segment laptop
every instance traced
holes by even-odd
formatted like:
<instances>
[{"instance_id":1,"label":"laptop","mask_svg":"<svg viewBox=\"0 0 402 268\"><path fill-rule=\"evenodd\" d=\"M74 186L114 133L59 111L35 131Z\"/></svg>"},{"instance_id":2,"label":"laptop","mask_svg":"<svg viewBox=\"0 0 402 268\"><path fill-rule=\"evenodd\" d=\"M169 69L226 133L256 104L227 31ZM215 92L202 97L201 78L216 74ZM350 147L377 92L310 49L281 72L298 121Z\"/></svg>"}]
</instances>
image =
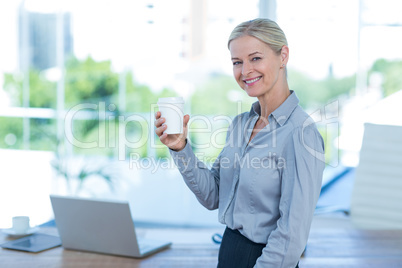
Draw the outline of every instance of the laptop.
<instances>
[{"instance_id":1,"label":"laptop","mask_svg":"<svg viewBox=\"0 0 402 268\"><path fill-rule=\"evenodd\" d=\"M68 249L131 257L138 258L142 258L167 248L171 246L171 242L140 239L137 237L128 202L112 201L50 195L51 202L55 218L55 222L64 248Z\"/></svg>"}]
</instances>

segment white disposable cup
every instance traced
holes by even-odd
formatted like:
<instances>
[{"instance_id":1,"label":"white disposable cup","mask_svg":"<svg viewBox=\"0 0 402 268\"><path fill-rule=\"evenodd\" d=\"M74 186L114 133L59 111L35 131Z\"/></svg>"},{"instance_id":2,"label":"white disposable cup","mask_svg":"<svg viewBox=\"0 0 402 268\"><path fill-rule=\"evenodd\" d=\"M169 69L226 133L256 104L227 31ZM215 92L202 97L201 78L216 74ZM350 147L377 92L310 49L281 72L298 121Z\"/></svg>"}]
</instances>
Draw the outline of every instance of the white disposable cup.
<instances>
[{"instance_id":1,"label":"white disposable cup","mask_svg":"<svg viewBox=\"0 0 402 268\"><path fill-rule=\"evenodd\" d=\"M165 98L160 98L157 104L161 113L161 117L165 117L165 124L168 126L164 133L171 134L176 134L183 133L184 100L180 97L169 97Z\"/></svg>"},{"instance_id":2,"label":"white disposable cup","mask_svg":"<svg viewBox=\"0 0 402 268\"><path fill-rule=\"evenodd\" d=\"M12 227L13 231L17 234L22 234L26 233L29 229L30 228L29 221L29 217L27 216L16 216L12 218Z\"/></svg>"}]
</instances>

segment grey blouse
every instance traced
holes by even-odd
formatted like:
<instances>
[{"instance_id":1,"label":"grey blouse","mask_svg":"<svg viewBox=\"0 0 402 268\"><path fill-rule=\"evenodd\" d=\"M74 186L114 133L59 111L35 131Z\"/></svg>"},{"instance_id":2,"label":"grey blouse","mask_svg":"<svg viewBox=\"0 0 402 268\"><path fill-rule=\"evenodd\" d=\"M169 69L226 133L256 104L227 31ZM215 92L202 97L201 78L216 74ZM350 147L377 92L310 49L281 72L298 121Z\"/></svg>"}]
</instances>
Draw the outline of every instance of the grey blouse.
<instances>
[{"instance_id":1,"label":"grey blouse","mask_svg":"<svg viewBox=\"0 0 402 268\"><path fill-rule=\"evenodd\" d=\"M211 210L219 208L219 221L232 229L237 229L245 236L254 242L267 244L257 262L255 267L295 267L306 245L314 211L321 190L322 176L325 165L324 154L324 142L313 121L298 104L299 100L293 90L290 96L268 117L269 124L263 129L248 143L254 126L260 114L260 107L258 101L253 104L250 112L243 113L234 118L228 130L225 146L210 169L195 156L189 143L180 152L170 151L173 158L186 183L202 205Z\"/></svg>"}]
</instances>

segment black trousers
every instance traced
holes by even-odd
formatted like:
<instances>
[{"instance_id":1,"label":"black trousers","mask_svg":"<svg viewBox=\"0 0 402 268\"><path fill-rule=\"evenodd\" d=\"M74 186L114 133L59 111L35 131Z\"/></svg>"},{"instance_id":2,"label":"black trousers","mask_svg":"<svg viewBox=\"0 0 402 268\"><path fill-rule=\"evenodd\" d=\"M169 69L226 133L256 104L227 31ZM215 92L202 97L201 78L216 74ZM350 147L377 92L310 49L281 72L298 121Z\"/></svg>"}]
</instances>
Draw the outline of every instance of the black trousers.
<instances>
[{"instance_id":1,"label":"black trousers","mask_svg":"<svg viewBox=\"0 0 402 268\"><path fill-rule=\"evenodd\" d=\"M243 236L238 230L233 230L227 227L222 238L218 259L218 268L252 268L256 264L256 260L261 256L263 248L267 245L256 243ZM295 267L298 268L298 265Z\"/></svg>"}]
</instances>

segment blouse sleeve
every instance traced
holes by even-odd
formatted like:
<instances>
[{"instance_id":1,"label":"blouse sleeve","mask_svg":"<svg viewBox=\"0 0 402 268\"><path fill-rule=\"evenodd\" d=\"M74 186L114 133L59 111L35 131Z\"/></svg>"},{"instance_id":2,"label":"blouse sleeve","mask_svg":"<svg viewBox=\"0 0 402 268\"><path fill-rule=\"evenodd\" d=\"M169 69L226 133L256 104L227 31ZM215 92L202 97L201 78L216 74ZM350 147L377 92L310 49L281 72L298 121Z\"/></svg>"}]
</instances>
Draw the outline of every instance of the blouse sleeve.
<instances>
[{"instance_id":1,"label":"blouse sleeve","mask_svg":"<svg viewBox=\"0 0 402 268\"><path fill-rule=\"evenodd\" d=\"M196 157L189 143L187 143L184 149L178 152L170 150L171 155L186 184L195 195L199 202L205 207L210 210L218 208L219 194L219 156L215 161L210 171L205 164Z\"/></svg>"},{"instance_id":2,"label":"blouse sleeve","mask_svg":"<svg viewBox=\"0 0 402 268\"><path fill-rule=\"evenodd\" d=\"M289 135L288 142L282 155L286 161L285 166L281 171L281 196L279 206L280 217L277 222L277 228L273 230L268 238L267 245L263 250L262 254L257 260L255 267L259 268L263 267L265 268L272 267L278 268L282 267L291 268L295 268L306 245L314 212L321 189L323 171L325 166L324 155L324 144L321 136L315 126L308 126L295 129L293 133Z\"/></svg>"},{"instance_id":3,"label":"blouse sleeve","mask_svg":"<svg viewBox=\"0 0 402 268\"><path fill-rule=\"evenodd\" d=\"M210 210L217 209L219 205L219 196L220 174L220 162L225 151L225 147L222 150L210 169L201 161L196 157L189 143L187 143L184 149L178 152L171 150L169 151L174 161L186 184L195 195L198 201L205 207ZM233 130L240 121L242 121L239 115L234 118L227 131L225 146L228 144L228 141L233 132Z\"/></svg>"}]
</instances>

